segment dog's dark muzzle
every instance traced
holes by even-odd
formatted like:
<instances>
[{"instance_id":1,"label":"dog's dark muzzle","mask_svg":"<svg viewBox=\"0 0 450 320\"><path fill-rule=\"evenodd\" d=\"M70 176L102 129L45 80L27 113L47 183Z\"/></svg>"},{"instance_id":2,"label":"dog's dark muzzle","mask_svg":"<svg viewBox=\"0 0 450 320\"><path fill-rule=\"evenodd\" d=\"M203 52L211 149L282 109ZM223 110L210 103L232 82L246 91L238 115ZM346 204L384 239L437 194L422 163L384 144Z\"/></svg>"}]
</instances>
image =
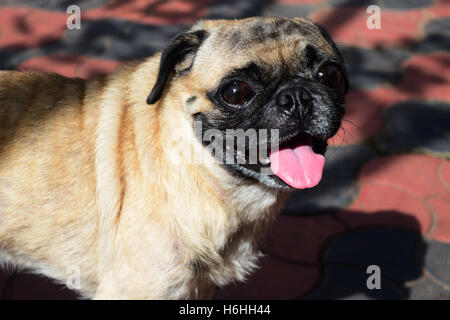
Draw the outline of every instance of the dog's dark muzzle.
<instances>
[{"instance_id":1,"label":"dog's dark muzzle","mask_svg":"<svg viewBox=\"0 0 450 320\"><path fill-rule=\"evenodd\" d=\"M301 118L307 113L311 111L313 102L313 98L309 90L302 86L298 85L283 88L280 90L276 98L276 102L278 106L283 107L287 111L292 114L298 111Z\"/></svg>"}]
</instances>

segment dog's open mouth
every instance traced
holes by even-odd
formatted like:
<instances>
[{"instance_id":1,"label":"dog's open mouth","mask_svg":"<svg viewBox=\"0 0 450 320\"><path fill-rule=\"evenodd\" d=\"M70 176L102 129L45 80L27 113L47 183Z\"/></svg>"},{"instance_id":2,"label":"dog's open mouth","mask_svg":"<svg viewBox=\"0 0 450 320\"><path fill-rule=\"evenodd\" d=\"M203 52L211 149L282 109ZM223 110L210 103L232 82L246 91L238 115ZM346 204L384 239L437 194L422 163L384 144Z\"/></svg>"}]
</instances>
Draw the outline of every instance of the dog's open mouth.
<instances>
[{"instance_id":1,"label":"dog's open mouth","mask_svg":"<svg viewBox=\"0 0 450 320\"><path fill-rule=\"evenodd\" d=\"M325 160L324 154L326 147L326 143L318 140L305 133L300 133L284 142L279 146L279 150L270 152L271 169L273 173L291 187L299 189L311 188L317 185L321 181Z\"/></svg>"}]
</instances>

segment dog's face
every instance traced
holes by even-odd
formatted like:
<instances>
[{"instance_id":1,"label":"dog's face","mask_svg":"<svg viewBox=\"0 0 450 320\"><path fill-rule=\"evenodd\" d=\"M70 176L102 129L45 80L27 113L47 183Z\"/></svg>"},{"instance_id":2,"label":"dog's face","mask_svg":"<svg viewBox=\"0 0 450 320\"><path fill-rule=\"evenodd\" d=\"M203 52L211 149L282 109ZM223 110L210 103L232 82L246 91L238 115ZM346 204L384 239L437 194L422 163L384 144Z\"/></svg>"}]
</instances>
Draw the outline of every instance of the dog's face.
<instances>
[{"instance_id":1,"label":"dog's face","mask_svg":"<svg viewBox=\"0 0 450 320\"><path fill-rule=\"evenodd\" d=\"M321 179L327 140L337 132L344 114L344 96L348 88L347 78L341 55L333 42L324 30L311 22L301 19L269 18L251 18L243 20L223 21L200 21L188 32L177 37L162 54L157 82L148 98L148 103L153 104L164 95L183 102L184 110L194 122L201 124L200 140L231 173L250 179L255 179L271 188L306 188L315 186Z\"/></svg>"}]
</instances>

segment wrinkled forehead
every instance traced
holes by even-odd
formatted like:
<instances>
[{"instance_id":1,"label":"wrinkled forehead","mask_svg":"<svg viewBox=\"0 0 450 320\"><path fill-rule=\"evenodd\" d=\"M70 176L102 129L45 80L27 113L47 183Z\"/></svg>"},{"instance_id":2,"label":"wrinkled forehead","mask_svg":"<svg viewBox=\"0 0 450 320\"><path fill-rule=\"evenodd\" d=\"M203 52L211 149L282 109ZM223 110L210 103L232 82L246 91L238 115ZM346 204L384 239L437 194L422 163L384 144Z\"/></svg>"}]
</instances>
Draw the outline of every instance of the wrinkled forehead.
<instances>
[{"instance_id":1,"label":"wrinkled forehead","mask_svg":"<svg viewBox=\"0 0 450 320\"><path fill-rule=\"evenodd\" d=\"M195 65L196 72L208 71L201 77L212 84L234 69L239 69L251 63L255 63L268 69L275 69L286 68L290 69L301 68L303 63L307 62L308 48L334 57L333 49L327 40L323 38L318 27L311 22L301 19L271 18L253 18L242 20L236 20L200 21L193 29L205 29L209 34L197 53Z\"/></svg>"},{"instance_id":2,"label":"wrinkled forehead","mask_svg":"<svg viewBox=\"0 0 450 320\"><path fill-rule=\"evenodd\" d=\"M269 44L281 45L286 42L295 41L300 42L305 41L312 42L316 42L318 46L331 50L326 41L322 38L318 27L309 21L301 19L273 18L257 18L259 19L237 20L231 21L231 23L223 24L219 24L213 29L219 41L223 41L231 50L244 50L247 48L260 45L271 45Z\"/></svg>"}]
</instances>

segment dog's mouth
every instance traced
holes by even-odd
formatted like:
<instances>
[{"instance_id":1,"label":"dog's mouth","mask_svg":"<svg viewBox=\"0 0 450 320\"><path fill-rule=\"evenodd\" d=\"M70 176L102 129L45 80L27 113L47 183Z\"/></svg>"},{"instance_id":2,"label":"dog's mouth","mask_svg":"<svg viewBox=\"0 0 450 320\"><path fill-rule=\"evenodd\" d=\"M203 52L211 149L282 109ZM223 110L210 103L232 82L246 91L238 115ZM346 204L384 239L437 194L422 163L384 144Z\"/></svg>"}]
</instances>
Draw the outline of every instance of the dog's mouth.
<instances>
[{"instance_id":1,"label":"dog's mouth","mask_svg":"<svg viewBox=\"0 0 450 320\"><path fill-rule=\"evenodd\" d=\"M262 151L258 148L263 148L262 154L258 152L259 156L256 162L252 162L250 155L250 148L245 148L244 152L237 151L236 148L226 145L227 155L232 161L239 160L237 164L230 166L246 177L256 177L265 183L271 181L268 185L272 187L301 189L312 188L319 184L322 177L325 161L324 154L327 148L327 141L319 138L316 138L304 132L299 131L284 136L278 139L278 143L274 145L272 142L267 145L267 140L258 145L257 151ZM263 176L268 176L268 178L263 178ZM261 156L265 154L268 156Z\"/></svg>"},{"instance_id":2,"label":"dog's mouth","mask_svg":"<svg viewBox=\"0 0 450 320\"><path fill-rule=\"evenodd\" d=\"M311 136L305 133L297 133L284 138L282 140L278 150L272 150L269 152L270 162L270 167L273 173L290 186L297 189L302 189L315 187L321 181L325 160L324 153L326 149L327 143Z\"/></svg>"}]
</instances>

